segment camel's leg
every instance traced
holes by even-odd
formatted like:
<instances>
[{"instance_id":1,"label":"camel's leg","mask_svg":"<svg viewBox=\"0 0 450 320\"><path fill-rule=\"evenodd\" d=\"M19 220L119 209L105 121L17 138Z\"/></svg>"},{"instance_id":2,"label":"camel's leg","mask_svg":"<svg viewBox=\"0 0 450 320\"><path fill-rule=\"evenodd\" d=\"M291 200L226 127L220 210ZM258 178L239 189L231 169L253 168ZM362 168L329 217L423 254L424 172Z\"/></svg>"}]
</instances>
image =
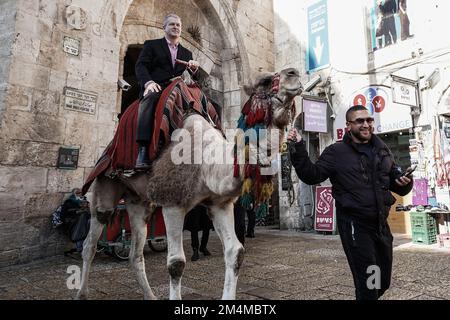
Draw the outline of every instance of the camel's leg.
<instances>
[{"instance_id":1,"label":"camel's leg","mask_svg":"<svg viewBox=\"0 0 450 320\"><path fill-rule=\"evenodd\" d=\"M162 211L163 213L165 223L168 246L167 265L170 277L170 300L181 300L181 280L186 262L183 245L183 238L182 236L185 212L182 208L176 207L164 207Z\"/></svg>"},{"instance_id":2,"label":"camel's leg","mask_svg":"<svg viewBox=\"0 0 450 320\"><path fill-rule=\"evenodd\" d=\"M129 257L130 263L137 275L138 282L144 293L144 300L155 300L157 299L150 287L146 276L145 265L145 261L143 251L146 242L147 230L147 225L144 219L145 219L146 210L143 205L131 204L127 204L127 210L129 215L131 230L131 248Z\"/></svg>"},{"instance_id":3,"label":"camel's leg","mask_svg":"<svg viewBox=\"0 0 450 320\"><path fill-rule=\"evenodd\" d=\"M95 256L97 244L99 238L102 232L103 226L97 219L96 217L92 216L90 222L90 229L86 239L84 241L82 254L83 260L83 265L80 289L77 294L77 299L88 299L88 285L89 275L91 264Z\"/></svg>"},{"instance_id":4,"label":"camel's leg","mask_svg":"<svg viewBox=\"0 0 450 320\"><path fill-rule=\"evenodd\" d=\"M117 203L120 199L124 191L124 187L108 178L102 178L100 177L95 180L92 190L93 196L90 204L91 212L90 230L87 237L84 242L82 255L83 259L83 265L80 289L77 294L77 299L88 299L88 283L91 264L95 256L97 244L99 238L102 232L103 226L99 221L100 220L106 219L111 216Z\"/></svg>"},{"instance_id":5,"label":"camel's leg","mask_svg":"<svg viewBox=\"0 0 450 320\"><path fill-rule=\"evenodd\" d=\"M244 258L244 248L237 238L234 226L233 203L229 203L224 206L211 206L210 208L213 219L213 222L215 230L222 242L224 251L225 267L226 267L225 274L225 278L222 299L225 300L231 300L236 298L236 289L239 271L239 270Z\"/></svg>"}]
</instances>

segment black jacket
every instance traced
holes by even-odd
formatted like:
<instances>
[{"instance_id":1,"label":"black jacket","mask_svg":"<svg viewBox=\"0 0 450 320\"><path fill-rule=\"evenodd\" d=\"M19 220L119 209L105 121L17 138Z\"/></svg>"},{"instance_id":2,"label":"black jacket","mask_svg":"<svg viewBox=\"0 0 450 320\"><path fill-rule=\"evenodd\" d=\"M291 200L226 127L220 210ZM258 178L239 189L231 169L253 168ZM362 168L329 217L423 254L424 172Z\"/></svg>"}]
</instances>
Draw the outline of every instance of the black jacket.
<instances>
[{"instance_id":1,"label":"black jacket","mask_svg":"<svg viewBox=\"0 0 450 320\"><path fill-rule=\"evenodd\" d=\"M188 230L192 232L196 232L201 231L207 229L212 229L213 225L211 220L208 214L208 208L202 205L198 205L195 207L186 214L184 223L183 230Z\"/></svg>"},{"instance_id":2,"label":"black jacket","mask_svg":"<svg viewBox=\"0 0 450 320\"><path fill-rule=\"evenodd\" d=\"M306 184L317 184L329 178L332 184L332 192L335 199L338 218L347 219L357 219L361 222L385 224L389 213L390 206L396 202L390 190L402 196L407 194L411 191L413 182L403 187L397 185L394 180L400 176L400 168L395 165L392 154L386 145L376 135L372 135L370 142L374 158L370 161L368 156L358 150L348 133L344 137L343 141L332 144L325 149L315 164L309 160L304 141L295 144L295 151L291 151L291 161L299 178Z\"/></svg>"},{"instance_id":3,"label":"black jacket","mask_svg":"<svg viewBox=\"0 0 450 320\"><path fill-rule=\"evenodd\" d=\"M170 79L182 75L187 66L181 64L177 64L173 67L169 48L166 39L162 37L162 39L151 40L145 41L144 46L140 54L135 67L135 73L140 85L140 98L145 90L144 86L148 81L152 80L159 84L159 85L166 86ZM192 60L192 52L185 48L180 43L178 46L177 59L187 61Z\"/></svg>"}]
</instances>

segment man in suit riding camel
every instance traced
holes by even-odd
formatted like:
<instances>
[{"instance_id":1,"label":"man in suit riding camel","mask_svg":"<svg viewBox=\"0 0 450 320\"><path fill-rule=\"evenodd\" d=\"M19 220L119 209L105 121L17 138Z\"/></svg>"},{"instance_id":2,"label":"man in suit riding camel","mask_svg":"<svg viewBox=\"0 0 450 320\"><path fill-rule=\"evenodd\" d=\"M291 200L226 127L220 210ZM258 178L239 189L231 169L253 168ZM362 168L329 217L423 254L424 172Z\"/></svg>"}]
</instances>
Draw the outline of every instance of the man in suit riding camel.
<instances>
[{"instance_id":1,"label":"man in suit riding camel","mask_svg":"<svg viewBox=\"0 0 450 320\"><path fill-rule=\"evenodd\" d=\"M182 46L179 42L181 34L182 25L180 17L174 14L168 14L163 21L163 28L166 36L161 39L149 40L145 41L144 46L137 61L135 68L136 75L141 88L139 97L140 101L138 117L136 142L139 144L138 155L136 162L135 169L140 170L148 170L151 166L151 161L149 157L149 147L154 129L155 109L162 92L170 83L171 79L182 75L186 68L192 75L196 73L200 64L192 58L192 52ZM177 60L187 61L187 64L177 63Z\"/></svg>"}]
</instances>

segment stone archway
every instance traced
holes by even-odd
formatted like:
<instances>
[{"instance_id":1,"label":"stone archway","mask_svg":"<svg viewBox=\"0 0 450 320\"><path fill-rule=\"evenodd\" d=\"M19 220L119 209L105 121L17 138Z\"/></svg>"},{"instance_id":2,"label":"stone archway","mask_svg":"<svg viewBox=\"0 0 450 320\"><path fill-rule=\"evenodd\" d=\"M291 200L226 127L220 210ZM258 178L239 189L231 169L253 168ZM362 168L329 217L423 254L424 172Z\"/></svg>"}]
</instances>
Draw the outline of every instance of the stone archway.
<instances>
[{"instance_id":1,"label":"stone archway","mask_svg":"<svg viewBox=\"0 0 450 320\"><path fill-rule=\"evenodd\" d=\"M116 16L115 31L117 31L120 42L119 65L119 78L123 75L125 57L129 46L142 45L148 39L163 37L162 21L165 15L170 12L178 13L183 21L182 43L193 52L195 59L199 61L203 69L209 76L209 89L213 97L222 107L222 117L225 128L233 127L239 115L244 94L241 90L243 84L248 82L250 71L248 60L243 41L238 31L236 20L232 14L232 10L226 2L221 0L176 0L169 3L162 3L156 0L135 0L129 2L127 8L122 4L123 17ZM195 35L188 32L189 27L197 28L201 35L201 40L196 39ZM120 110L121 100L121 92L119 91L116 110Z\"/></svg>"}]
</instances>

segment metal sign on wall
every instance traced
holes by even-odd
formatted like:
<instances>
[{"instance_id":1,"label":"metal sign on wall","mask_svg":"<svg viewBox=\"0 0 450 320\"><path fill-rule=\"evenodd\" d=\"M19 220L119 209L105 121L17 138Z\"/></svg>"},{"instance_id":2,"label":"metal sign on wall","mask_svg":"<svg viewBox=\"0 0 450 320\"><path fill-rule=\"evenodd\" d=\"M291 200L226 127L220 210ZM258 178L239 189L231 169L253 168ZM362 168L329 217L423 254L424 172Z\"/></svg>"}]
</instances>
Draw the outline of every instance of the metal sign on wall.
<instances>
[{"instance_id":1,"label":"metal sign on wall","mask_svg":"<svg viewBox=\"0 0 450 320\"><path fill-rule=\"evenodd\" d=\"M308 46L307 69L309 72L319 70L329 66L329 50L328 23L327 0L321 0L308 7L307 11L308 27Z\"/></svg>"},{"instance_id":2,"label":"metal sign on wall","mask_svg":"<svg viewBox=\"0 0 450 320\"><path fill-rule=\"evenodd\" d=\"M77 147L60 147L58 156L58 160L57 167L60 169L64 169L73 170L77 169L78 162L79 156L79 148Z\"/></svg>"},{"instance_id":3,"label":"metal sign on wall","mask_svg":"<svg viewBox=\"0 0 450 320\"><path fill-rule=\"evenodd\" d=\"M78 56L79 56L81 43L81 40L75 38L67 37L69 36L64 36L63 43L63 51L71 55Z\"/></svg>"},{"instance_id":4,"label":"metal sign on wall","mask_svg":"<svg viewBox=\"0 0 450 320\"><path fill-rule=\"evenodd\" d=\"M417 86L396 81L392 81L392 98L394 103L397 103L416 107L418 106L417 101Z\"/></svg>"},{"instance_id":5,"label":"metal sign on wall","mask_svg":"<svg viewBox=\"0 0 450 320\"><path fill-rule=\"evenodd\" d=\"M84 91L68 87L65 87L64 91L65 99L64 105L65 109L68 109L73 111L82 112L94 115L96 111L97 94L93 92Z\"/></svg>"}]
</instances>

